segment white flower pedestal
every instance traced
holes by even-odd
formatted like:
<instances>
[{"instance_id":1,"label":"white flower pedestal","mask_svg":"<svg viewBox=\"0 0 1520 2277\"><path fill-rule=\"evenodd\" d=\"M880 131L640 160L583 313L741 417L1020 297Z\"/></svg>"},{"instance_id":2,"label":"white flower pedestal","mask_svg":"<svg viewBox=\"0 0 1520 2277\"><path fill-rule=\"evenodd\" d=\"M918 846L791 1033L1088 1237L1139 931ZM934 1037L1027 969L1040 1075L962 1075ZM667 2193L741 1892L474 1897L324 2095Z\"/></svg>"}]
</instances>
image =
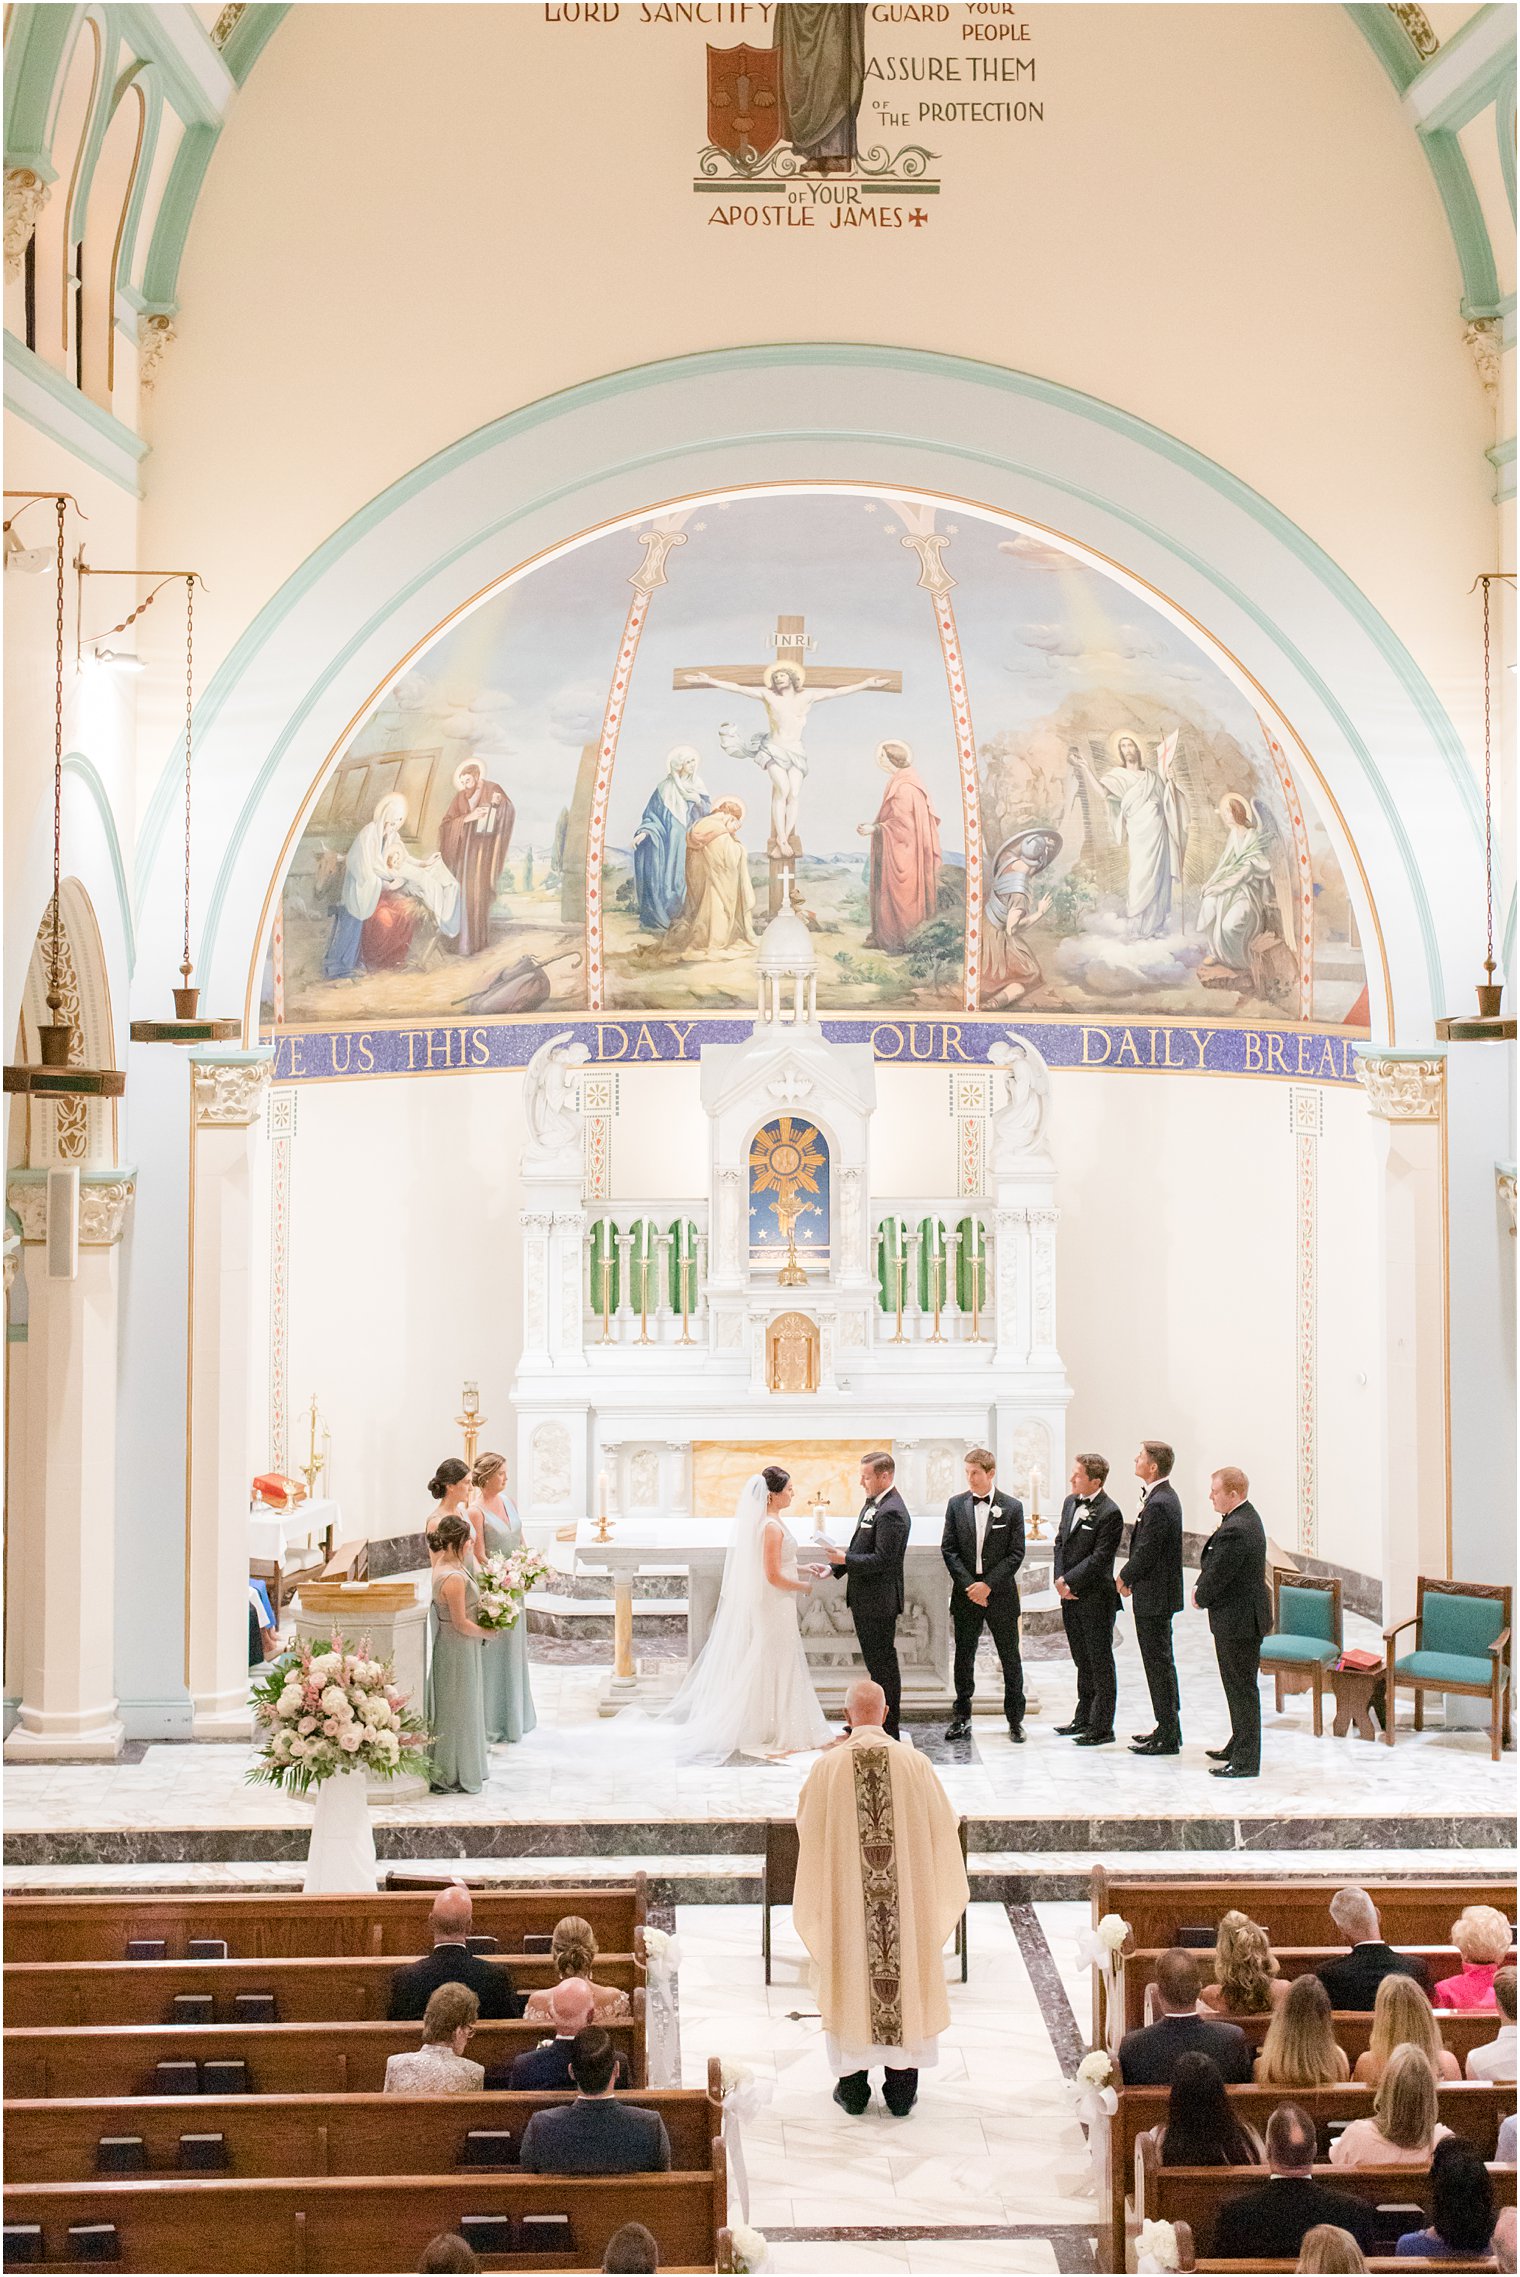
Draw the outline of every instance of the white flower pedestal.
<instances>
[{"instance_id":1,"label":"white flower pedestal","mask_svg":"<svg viewBox=\"0 0 1520 2277\"><path fill-rule=\"evenodd\" d=\"M378 1886L375 1842L365 1775L361 1770L333 1774L315 1790L313 1801L314 1814L303 1890L307 1894L373 1893Z\"/></svg>"},{"instance_id":2,"label":"white flower pedestal","mask_svg":"<svg viewBox=\"0 0 1520 2277\"><path fill-rule=\"evenodd\" d=\"M300 1589L295 1624L296 1642L310 1644L314 1652L326 1650L334 1626L354 1643L368 1635L375 1658L393 1662L396 1680L418 1714L423 1714L428 1610L413 1581L394 1579L371 1583L306 1583ZM401 1774L389 1779L377 1779L369 1784L369 1801L395 1803L419 1799L430 1793L426 1780L414 1774Z\"/></svg>"}]
</instances>

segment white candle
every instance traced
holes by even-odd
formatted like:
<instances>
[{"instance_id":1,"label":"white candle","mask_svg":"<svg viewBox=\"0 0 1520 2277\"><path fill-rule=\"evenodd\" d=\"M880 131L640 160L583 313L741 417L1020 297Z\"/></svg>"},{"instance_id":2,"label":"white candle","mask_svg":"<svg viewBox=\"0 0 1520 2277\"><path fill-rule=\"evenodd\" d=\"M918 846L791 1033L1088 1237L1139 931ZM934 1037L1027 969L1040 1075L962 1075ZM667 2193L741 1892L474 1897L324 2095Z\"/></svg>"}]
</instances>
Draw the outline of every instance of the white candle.
<instances>
[{"instance_id":1,"label":"white candle","mask_svg":"<svg viewBox=\"0 0 1520 2277\"><path fill-rule=\"evenodd\" d=\"M607 1472L603 1468L598 1475L598 1514L603 1517L607 1515L609 1485Z\"/></svg>"}]
</instances>

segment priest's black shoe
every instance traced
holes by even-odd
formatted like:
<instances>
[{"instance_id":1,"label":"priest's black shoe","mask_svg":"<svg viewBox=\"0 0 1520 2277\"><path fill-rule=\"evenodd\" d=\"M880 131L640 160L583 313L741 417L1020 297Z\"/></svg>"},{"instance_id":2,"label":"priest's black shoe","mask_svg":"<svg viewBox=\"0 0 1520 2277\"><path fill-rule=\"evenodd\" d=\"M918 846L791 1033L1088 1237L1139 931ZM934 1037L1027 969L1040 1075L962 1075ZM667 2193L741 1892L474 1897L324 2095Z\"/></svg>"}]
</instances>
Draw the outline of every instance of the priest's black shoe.
<instances>
[{"instance_id":1,"label":"priest's black shoe","mask_svg":"<svg viewBox=\"0 0 1520 2277\"><path fill-rule=\"evenodd\" d=\"M1074 1742L1079 1746L1101 1746L1115 1743L1115 1734L1111 1731L1104 1733L1095 1733L1088 1731L1080 1734Z\"/></svg>"},{"instance_id":2,"label":"priest's black shoe","mask_svg":"<svg viewBox=\"0 0 1520 2277\"><path fill-rule=\"evenodd\" d=\"M839 2078L836 2084L832 2099L851 2116L863 2116L871 2100L871 2089L868 2074L864 2071Z\"/></svg>"},{"instance_id":3,"label":"priest's black shoe","mask_svg":"<svg viewBox=\"0 0 1520 2277\"><path fill-rule=\"evenodd\" d=\"M971 1725L969 1719L956 1716L945 1729L944 1738L947 1742L968 1739L971 1735Z\"/></svg>"},{"instance_id":4,"label":"priest's black shoe","mask_svg":"<svg viewBox=\"0 0 1520 2277\"><path fill-rule=\"evenodd\" d=\"M1180 1753L1180 1744L1150 1741L1132 1744L1129 1751L1139 1756L1151 1757L1174 1756Z\"/></svg>"},{"instance_id":5,"label":"priest's black shoe","mask_svg":"<svg viewBox=\"0 0 1520 2277\"><path fill-rule=\"evenodd\" d=\"M1077 1721L1073 1721L1064 1726L1055 1727L1058 1736L1070 1736L1075 1737L1087 1730L1086 1725Z\"/></svg>"},{"instance_id":6,"label":"priest's black shoe","mask_svg":"<svg viewBox=\"0 0 1520 2277\"><path fill-rule=\"evenodd\" d=\"M1012 1743L1023 1744L1025 1740L1025 1733L1022 1723L1009 1725L1009 1736Z\"/></svg>"},{"instance_id":7,"label":"priest's black shoe","mask_svg":"<svg viewBox=\"0 0 1520 2277\"><path fill-rule=\"evenodd\" d=\"M918 2073L916 2069L895 2070L887 2068L883 2084L883 2098L890 2113L900 2119L909 2115L917 2099Z\"/></svg>"},{"instance_id":8,"label":"priest's black shoe","mask_svg":"<svg viewBox=\"0 0 1520 2277\"><path fill-rule=\"evenodd\" d=\"M1224 1764L1211 1769L1210 1775L1218 1778L1237 1779L1250 1779L1258 1777L1259 1773L1229 1764Z\"/></svg>"},{"instance_id":9,"label":"priest's black shoe","mask_svg":"<svg viewBox=\"0 0 1520 2277\"><path fill-rule=\"evenodd\" d=\"M1229 1747L1219 1749L1209 1749L1205 1751L1210 1761L1227 1764L1230 1760L1231 1754Z\"/></svg>"}]
</instances>

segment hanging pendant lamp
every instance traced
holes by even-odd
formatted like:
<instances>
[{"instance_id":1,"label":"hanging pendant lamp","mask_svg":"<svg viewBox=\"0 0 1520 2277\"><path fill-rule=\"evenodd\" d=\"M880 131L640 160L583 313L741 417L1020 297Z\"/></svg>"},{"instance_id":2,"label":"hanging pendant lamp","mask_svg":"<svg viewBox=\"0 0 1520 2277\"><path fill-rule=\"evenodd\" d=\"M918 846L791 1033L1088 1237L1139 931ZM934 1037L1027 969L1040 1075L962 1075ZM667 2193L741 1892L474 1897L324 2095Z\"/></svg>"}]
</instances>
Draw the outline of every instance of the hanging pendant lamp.
<instances>
[{"instance_id":1,"label":"hanging pendant lamp","mask_svg":"<svg viewBox=\"0 0 1520 2277\"><path fill-rule=\"evenodd\" d=\"M78 1030L64 1016L64 965L60 890L62 783L65 566L65 520L70 501L67 494L42 494L54 499L57 520L56 541L53 838L47 993L49 1020L38 1027L40 1064L19 1063L4 1066L3 1085L5 1093L45 1097L120 1097L125 1091L125 1073L113 1068L90 1068L72 1060Z\"/></svg>"},{"instance_id":2,"label":"hanging pendant lamp","mask_svg":"<svg viewBox=\"0 0 1520 2277\"><path fill-rule=\"evenodd\" d=\"M1497 967L1494 951L1494 879L1492 765L1491 592L1493 582L1514 583L1515 573L1485 573L1479 580L1483 595L1483 637L1484 847L1486 918L1485 981L1477 984L1478 1015L1451 1015L1436 1021L1436 1036L1446 1042L1495 1042L1517 1039L1517 1020L1502 1013L1503 984L1495 979Z\"/></svg>"}]
</instances>

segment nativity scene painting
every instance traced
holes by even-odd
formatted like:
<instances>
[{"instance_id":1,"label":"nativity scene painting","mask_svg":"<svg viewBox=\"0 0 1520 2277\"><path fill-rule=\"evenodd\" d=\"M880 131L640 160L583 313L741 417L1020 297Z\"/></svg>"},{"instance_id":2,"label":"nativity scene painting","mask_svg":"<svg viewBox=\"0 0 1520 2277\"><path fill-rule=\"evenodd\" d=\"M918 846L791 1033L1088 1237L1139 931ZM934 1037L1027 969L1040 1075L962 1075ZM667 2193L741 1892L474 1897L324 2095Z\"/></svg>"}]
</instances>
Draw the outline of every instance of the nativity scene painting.
<instances>
[{"instance_id":1,"label":"nativity scene painting","mask_svg":"<svg viewBox=\"0 0 1520 2277\"><path fill-rule=\"evenodd\" d=\"M755 998L755 953L771 918L788 905L816 937L819 1006L837 1012L951 1011L1367 1023L1363 957L1342 869L1314 807L1314 785L1203 641L1072 547L966 506L833 489L702 500L555 555L454 622L389 688L318 789L286 875L265 983L265 1024L335 1026L582 1010L745 1013ZM632 579L656 552L659 563L616 732L610 783L599 763Z\"/></svg>"}]
</instances>

